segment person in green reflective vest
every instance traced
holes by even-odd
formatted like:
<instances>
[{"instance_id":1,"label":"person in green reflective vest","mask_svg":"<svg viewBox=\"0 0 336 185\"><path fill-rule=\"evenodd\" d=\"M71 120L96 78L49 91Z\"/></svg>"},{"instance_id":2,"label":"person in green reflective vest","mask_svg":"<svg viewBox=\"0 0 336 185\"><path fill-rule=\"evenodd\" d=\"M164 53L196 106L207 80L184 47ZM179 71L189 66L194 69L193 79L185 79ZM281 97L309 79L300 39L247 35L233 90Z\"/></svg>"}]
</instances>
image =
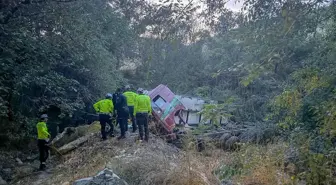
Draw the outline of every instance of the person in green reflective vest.
<instances>
[{"instance_id":1,"label":"person in green reflective vest","mask_svg":"<svg viewBox=\"0 0 336 185\"><path fill-rule=\"evenodd\" d=\"M136 98L136 100L134 106L134 114L133 114L136 118L136 123L138 124L140 140L141 142L144 138L148 143L149 136L148 123L148 118L152 111L151 105L151 101L149 96L144 94L144 90L141 88L138 89L138 94L139 94ZM145 139L144 136L144 132L145 134Z\"/></svg>"},{"instance_id":2,"label":"person in green reflective vest","mask_svg":"<svg viewBox=\"0 0 336 185\"><path fill-rule=\"evenodd\" d=\"M112 100L112 94L108 93L105 99L99 101L93 105L93 106L95 110L99 115L99 119L101 126L101 131L102 139L105 140L107 139L106 124L108 124L109 125L111 129L110 129L109 133L111 137L114 137L114 126L113 126L111 117L114 110L114 106Z\"/></svg>"},{"instance_id":3,"label":"person in green reflective vest","mask_svg":"<svg viewBox=\"0 0 336 185\"><path fill-rule=\"evenodd\" d=\"M129 110L129 113L132 123L133 132L136 132L137 128L137 126L135 122L134 111L134 105L137 95L136 93L131 91L131 89L129 85L126 85L125 88L125 92L122 94L126 97L127 101L127 105Z\"/></svg>"},{"instance_id":4,"label":"person in green reflective vest","mask_svg":"<svg viewBox=\"0 0 336 185\"><path fill-rule=\"evenodd\" d=\"M48 159L49 155L49 148L48 144L51 136L48 131L47 124L48 119L48 115L47 114L43 114L42 116L41 114L40 120L37 124L36 126L37 130L38 140L39 156L40 164L39 170L44 170L46 167L46 160Z\"/></svg>"}]
</instances>

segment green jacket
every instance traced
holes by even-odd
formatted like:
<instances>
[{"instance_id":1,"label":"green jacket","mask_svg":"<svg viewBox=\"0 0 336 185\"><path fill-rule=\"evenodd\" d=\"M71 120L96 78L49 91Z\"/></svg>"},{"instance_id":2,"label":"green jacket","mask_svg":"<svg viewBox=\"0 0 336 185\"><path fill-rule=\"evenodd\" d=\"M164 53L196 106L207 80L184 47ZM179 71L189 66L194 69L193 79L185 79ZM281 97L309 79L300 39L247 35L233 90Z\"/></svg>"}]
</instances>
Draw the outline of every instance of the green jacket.
<instances>
[{"instance_id":1,"label":"green jacket","mask_svg":"<svg viewBox=\"0 0 336 185\"><path fill-rule=\"evenodd\" d=\"M44 140L50 138L50 133L49 135L48 129L45 122L38 122L36 126L37 127L38 139Z\"/></svg>"},{"instance_id":2,"label":"green jacket","mask_svg":"<svg viewBox=\"0 0 336 185\"><path fill-rule=\"evenodd\" d=\"M136 113L147 113L151 114L152 110L151 105L151 101L149 96L147 95L141 94L137 96L136 99L134 106L134 115L136 115Z\"/></svg>"},{"instance_id":3,"label":"green jacket","mask_svg":"<svg viewBox=\"0 0 336 185\"><path fill-rule=\"evenodd\" d=\"M134 106L137 95L137 94L131 91L127 91L122 94L126 97L127 101L127 106Z\"/></svg>"},{"instance_id":4,"label":"green jacket","mask_svg":"<svg viewBox=\"0 0 336 185\"><path fill-rule=\"evenodd\" d=\"M104 99L99 101L93 105L94 108L97 113L112 113L114 109L114 107L113 103L111 99Z\"/></svg>"}]
</instances>

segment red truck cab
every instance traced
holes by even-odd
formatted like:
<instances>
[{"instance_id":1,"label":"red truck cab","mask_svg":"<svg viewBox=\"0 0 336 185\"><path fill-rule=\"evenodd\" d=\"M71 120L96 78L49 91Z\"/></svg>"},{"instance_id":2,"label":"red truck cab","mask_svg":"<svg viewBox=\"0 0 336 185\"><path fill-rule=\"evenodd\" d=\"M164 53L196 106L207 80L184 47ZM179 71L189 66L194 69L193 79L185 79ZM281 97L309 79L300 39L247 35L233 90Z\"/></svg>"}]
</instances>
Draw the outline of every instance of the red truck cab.
<instances>
[{"instance_id":1,"label":"red truck cab","mask_svg":"<svg viewBox=\"0 0 336 185\"><path fill-rule=\"evenodd\" d=\"M161 84L154 89L148 92L148 94L152 101L152 108L153 116L155 117L162 129L161 132L163 131L169 137L166 137L170 139L174 139L177 137L176 136L173 131L177 123L175 121L175 116L179 116L182 119L180 116L183 110L186 110L185 106L184 106L171 90L166 86Z\"/></svg>"}]
</instances>

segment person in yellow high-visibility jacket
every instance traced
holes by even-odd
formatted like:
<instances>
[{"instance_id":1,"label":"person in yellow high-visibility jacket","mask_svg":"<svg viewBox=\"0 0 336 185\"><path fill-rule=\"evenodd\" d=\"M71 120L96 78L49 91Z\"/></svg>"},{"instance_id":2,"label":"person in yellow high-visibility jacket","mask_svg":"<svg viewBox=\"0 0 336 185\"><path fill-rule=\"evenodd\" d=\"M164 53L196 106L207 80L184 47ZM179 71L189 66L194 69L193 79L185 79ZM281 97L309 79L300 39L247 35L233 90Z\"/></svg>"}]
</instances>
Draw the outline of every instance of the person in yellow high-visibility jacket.
<instances>
[{"instance_id":1,"label":"person in yellow high-visibility jacket","mask_svg":"<svg viewBox=\"0 0 336 185\"><path fill-rule=\"evenodd\" d=\"M129 85L128 84L125 88L125 92L122 94L126 97L128 109L129 109L129 113L132 123L133 133L136 132L137 128L137 126L135 122L134 111L134 106L137 95L135 92L132 92ZM126 130L127 132L127 129Z\"/></svg>"},{"instance_id":2,"label":"person in yellow high-visibility jacket","mask_svg":"<svg viewBox=\"0 0 336 185\"><path fill-rule=\"evenodd\" d=\"M49 148L48 144L51 136L48 131L47 124L48 116L47 114L43 114L42 116L41 114L40 121L36 124L38 139L39 156L40 164L40 170L44 170L46 167L46 160L48 159L49 155Z\"/></svg>"},{"instance_id":3,"label":"person in yellow high-visibility jacket","mask_svg":"<svg viewBox=\"0 0 336 185\"><path fill-rule=\"evenodd\" d=\"M112 94L108 93L105 99L99 101L93 105L93 106L95 110L99 115L99 119L101 126L101 131L102 139L105 140L107 139L107 134L105 128L106 130L106 124L108 124L109 125L111 129L110 129L109 133L111 137L114 137L114 126L113 126L111 117L113 112L114 112L114 106L112 100Z\"/></svg>"},{"instance_id":4,"label":"person in yellow high-visibility jacket","mask_svg":"<svg viewBox=\"0 0 336 185\"><path fill-rule=\"evenodd\" d=\"M136 98L136 100L134 106L134 115L136 118L136 123L138 124L140 140L146 139L144 140L147 141L148 141L149 137L148 122L148 118L150 114L151 116L152 110L151 105L151 101L149 96L144 94L144 90L141 88L139 88L138 91L138 95ZM143 138L144 133L145 131L145 138Z\"/></svg>"}]
</instances>

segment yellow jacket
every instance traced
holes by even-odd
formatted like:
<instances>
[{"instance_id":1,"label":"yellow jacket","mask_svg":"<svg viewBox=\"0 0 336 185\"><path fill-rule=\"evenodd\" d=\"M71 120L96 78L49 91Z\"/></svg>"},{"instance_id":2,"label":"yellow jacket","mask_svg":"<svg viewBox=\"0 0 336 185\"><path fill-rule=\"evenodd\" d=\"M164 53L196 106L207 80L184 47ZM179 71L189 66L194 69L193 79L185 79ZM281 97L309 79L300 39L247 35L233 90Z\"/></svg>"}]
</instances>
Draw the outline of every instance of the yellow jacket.
<instances>
[{"instance_id":1,"label":"yellow jacket","mask_svg":"<svg viewBox=\"0 0 336 185\"><path fill-rule=\"evenodd\" d=\"M136 113L147 113L151 114L152 110L151 105L151 101L149 96L147 95L141 94L137 96L136 99L134 106L134 115L136 115Z\"/></svg>"},{"instance_id":2,"label":"yellow jacket","mask_svg":"<svg viewBox=\"0 0 336 185\"><path fill-rule=\"evenodd\" d=\"M105 100L101 100L94 104L93 106L96 112L101 113L112 113L114 109L114 106L112 100L108 99L103 99Z\"/></svg>"},{"instance_id":3,"label":"yellow jacket","mask_svg":"<svg viewBox=\"0 0 336 185\"><path fill-rule=\"evenodd\" d=\"M122 94L126 97L127 101L127 105L130 106L134 106L135 101L137 96L137 94L131 91L127 91Z\"/></svg>"},{"instance_id":4,"label":"yellow jacket","mask_svg":"<svg viewBox=\"0 0 336 185\"><path fill-rule=\"evenodd\" d=\"M50 133L49 135L48 129L45 122L38 122L36 126L37 128L38 135L38 139L39 139L43 140L51 138L50 137Z\"/></svg>"}]
</instances>

